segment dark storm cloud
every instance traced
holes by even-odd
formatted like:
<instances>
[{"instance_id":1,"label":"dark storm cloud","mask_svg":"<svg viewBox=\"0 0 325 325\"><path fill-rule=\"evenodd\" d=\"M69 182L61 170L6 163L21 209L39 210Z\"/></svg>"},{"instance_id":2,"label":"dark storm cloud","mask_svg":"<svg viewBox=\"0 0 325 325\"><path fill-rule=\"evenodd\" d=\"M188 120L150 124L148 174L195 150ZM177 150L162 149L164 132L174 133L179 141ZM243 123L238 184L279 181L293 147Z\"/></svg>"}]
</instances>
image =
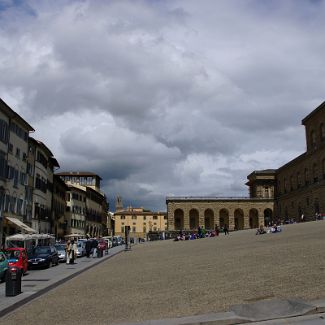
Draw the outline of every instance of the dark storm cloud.
<instances>
[{"instance_id":1,"label":"dark storm cloud","mask_svg":"<svg viewBox=\"0 0 325 325\"><path fill-rule=\"evenodd\" d=\"M214 195L219 196L248 195L245 186L246 175L255 169L275 168L304 151L304 131L300 124L302 118L323 101L325 40L319 31L324 29L324 2L306 1L180 1L122 1L29 1L23 2L5 1L0 8L0 96L31 123L37 131L35 135L47 144L58 158L62 170L74 169L95 171L102 176L104 189L111 200L119 193L128 204L142 205L148 208L165 209L165 195Z\"/></svg>"}]
</instances>

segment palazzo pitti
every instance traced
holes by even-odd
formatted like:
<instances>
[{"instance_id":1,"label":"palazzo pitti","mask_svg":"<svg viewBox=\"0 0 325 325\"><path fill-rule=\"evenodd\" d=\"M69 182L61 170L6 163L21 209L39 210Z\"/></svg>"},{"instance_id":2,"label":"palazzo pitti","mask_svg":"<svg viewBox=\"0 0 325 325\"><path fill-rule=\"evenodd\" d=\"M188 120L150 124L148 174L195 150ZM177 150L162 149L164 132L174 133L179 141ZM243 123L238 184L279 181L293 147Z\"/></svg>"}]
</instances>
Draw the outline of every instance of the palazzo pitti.
<instances>
[{"instance_id":1,"label":"palazzo pitti","mask_svg":"<svg viewBox=\"0 0 325 325\"><path fill-rule=\"evenodd\" d=\"M294 159L277 169L272 169L256 171L247 176L248 180L246 184L249 188L249 198L187 197L166 197L169 230L187 230L196 229L200 226L206 229L213 229L217 226L221 227L226 223L231 231L252 228L256 228L261 224L266 225L275 221L293 219L298 222L302 220L314 219L318 214L325 214L325 101L302 120L302 124L305 128L306 142L306 151Z\"/></svg>"}]
</instances>

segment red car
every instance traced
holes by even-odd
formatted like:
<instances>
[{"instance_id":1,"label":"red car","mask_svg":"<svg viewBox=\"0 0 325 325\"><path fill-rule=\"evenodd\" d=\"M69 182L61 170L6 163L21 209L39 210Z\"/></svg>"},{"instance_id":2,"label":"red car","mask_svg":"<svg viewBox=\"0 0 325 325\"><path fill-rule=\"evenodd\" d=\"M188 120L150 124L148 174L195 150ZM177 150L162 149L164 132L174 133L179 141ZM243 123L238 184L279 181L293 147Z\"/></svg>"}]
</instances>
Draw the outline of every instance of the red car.
<instances>
[{"instance_id":1,"label":"red car","mask_svg":"<svg viewBox=\"0 0 325 325\"><path fill-rule=\"evenodd\" d=\"M8 261L8 266L10 267L14 266L20 269L23 275L27 272L28 266L28 258L27 253L25 248L7 248L6 250L6 254Z\"/></svg>"}]
</instances>

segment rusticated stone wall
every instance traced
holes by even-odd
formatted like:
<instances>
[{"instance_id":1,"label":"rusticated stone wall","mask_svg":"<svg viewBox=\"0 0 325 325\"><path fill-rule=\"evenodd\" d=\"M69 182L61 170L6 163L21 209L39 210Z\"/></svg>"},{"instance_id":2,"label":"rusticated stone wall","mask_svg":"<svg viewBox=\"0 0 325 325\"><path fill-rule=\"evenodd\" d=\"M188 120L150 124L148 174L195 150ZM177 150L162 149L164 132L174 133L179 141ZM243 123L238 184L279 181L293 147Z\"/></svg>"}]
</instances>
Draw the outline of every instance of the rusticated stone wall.
<instances>
[{"instance_id":1,"label":"rusticated stone wall","mask_svg":"<svg viewBox=\"0 0 325 325\"><path fill-rule=\"evenodd\" d=\"M272 220L274 208L274 199L267 200L251 199L212 199L204 198L200 199L188 197L189 198L173 198L171 197L166 200L167 206L168 226L168 230L186 230L197 229L198 226L208 229L214 229L216 225L220 227L226 223L230 230L239 230L243 229L256 228L260 225L265 224L265 220Z\"/></svg>"}]
</instances>

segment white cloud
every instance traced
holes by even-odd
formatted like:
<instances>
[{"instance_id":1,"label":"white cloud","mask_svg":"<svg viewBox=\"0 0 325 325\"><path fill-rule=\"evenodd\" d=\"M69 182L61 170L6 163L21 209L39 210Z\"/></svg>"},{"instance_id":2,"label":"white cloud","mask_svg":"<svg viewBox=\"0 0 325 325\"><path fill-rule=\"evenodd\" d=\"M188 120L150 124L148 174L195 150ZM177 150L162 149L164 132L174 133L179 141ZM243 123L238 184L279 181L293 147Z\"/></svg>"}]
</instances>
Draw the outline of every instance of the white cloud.
<instances>
[{"instance_id":1,"label":"white cloud","mask_svg":"<svg viewBox=\"0 0 325 325\"><path fill-rule=\"evenodd\" d=\"M301 119L323 100L324 79L323 75L325 42L319 31L324 29L324 3L311 1L262 2L258 1L151 1L147 0L131 1L29 1L19 5L7 1L0 9L0 96L37 130L35 136L47 144L57 157L63 169L75 168L92 170L101 174L107 195L112 199L118 192L130 204L137 204L162 210L165 206L164 197L169 193L180 195L246 195L245 178L253 169L276 168L304 150L304 130L299 124Z\"/></svg>"}]
</instances>

